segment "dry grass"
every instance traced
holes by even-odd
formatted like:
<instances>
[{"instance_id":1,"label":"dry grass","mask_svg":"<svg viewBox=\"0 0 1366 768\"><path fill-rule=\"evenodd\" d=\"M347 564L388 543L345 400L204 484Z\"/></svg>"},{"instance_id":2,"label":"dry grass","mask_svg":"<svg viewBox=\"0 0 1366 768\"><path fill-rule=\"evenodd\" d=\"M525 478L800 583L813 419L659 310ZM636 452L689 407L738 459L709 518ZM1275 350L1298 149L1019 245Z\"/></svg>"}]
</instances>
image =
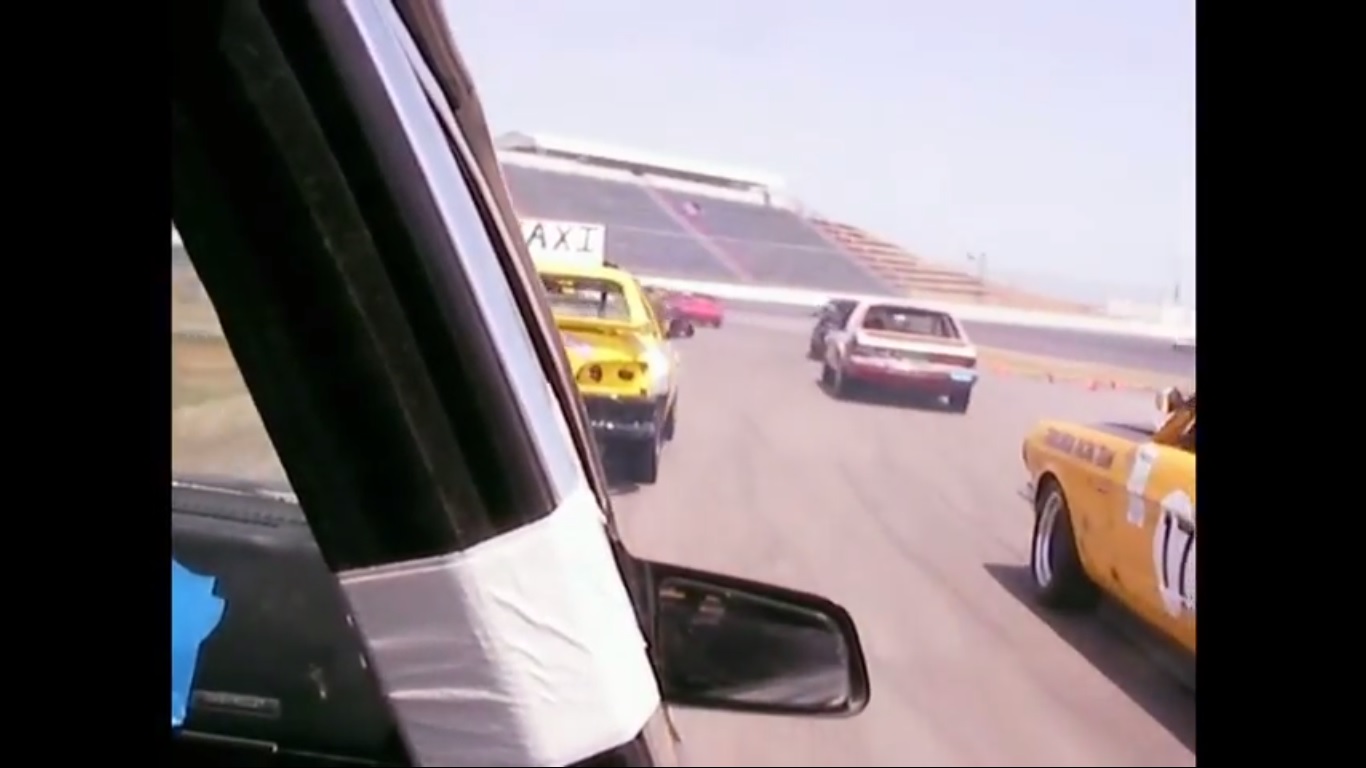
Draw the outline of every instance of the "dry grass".
<instances>
[{"instance_id":1,"label":"dry grass","mask_svg":"<svg viewBox=\"0 0 1366 768\"><path fill-rule=\"evenodd\" d=\"M246 394L246 389L226 344L221 338L174 335L171 346L172 367L171 406L173 411L183 407L197 405L210 401Z\"/></svg>"},{"instance_id":2,"label":"dry grass","mask_svg":"<svg viewBox=\"0 0 1366 768\"><path fill-rule=\"evenodd\" d=\"M262 480L283 479L283 473L268 436L225 342L219 338L178 335L172 337L171 416L172 468L174 473L220 474Z\"/></svg>"},{"instance_id":3,"label":"dry grass","mask_svg":"<svg viewBox=\"0 0 1366 768\"><path fill-rule=\"evenodd\" d=\"M1190 387L1194 382L1167 374L1139 369L1135 369L1034 355L999 349L979 347L982 363L986 368L1018 375L1096 383L1107 388L1111 381L1116 387L1157 390L1167 386Z\"/></svg>"}]
</instances>

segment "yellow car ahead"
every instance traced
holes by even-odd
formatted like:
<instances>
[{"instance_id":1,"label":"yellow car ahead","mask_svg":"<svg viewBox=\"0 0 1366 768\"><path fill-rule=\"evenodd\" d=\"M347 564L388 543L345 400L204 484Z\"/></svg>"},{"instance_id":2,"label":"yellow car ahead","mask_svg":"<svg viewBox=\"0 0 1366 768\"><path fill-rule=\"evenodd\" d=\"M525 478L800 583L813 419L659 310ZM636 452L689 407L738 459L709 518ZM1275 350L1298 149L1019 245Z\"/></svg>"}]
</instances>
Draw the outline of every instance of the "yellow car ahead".
<instances>
[{"instance_id":1,"label":"yellow car ahead","mask_svg":"<svg viewBox=\"0 0 1366 768\"><path fill-rule=\"evenodd\" d=\"M627 480L648 485L657 480L663 446L674 437L677 416L678 358L670 340L691 335L692 327L684 320L674 320L663 326L637 280L626 271L608 265L539 263L537 267L604 459L623 468Z\"/></svg>"},{"instance_id":2,"label":"yellow car ahead","mask_svg":"<svg viewBox=\"0 0 1366 768\"><path fill-rule=\"evenodd\" d=\"M1162 418L1157 428L1117 424L1086 426L1048 420L1036 426L1024 440L1023 459L1030 476L1035 519L1031 551L1031 570L1038 600L1055 609L1079 611L1094 608L1102 592L1109 595L1162 635L1193 656L1196 650L1196 488L1195 399L1171 388L1157 397Z\"/></svg>"}]
</instances>

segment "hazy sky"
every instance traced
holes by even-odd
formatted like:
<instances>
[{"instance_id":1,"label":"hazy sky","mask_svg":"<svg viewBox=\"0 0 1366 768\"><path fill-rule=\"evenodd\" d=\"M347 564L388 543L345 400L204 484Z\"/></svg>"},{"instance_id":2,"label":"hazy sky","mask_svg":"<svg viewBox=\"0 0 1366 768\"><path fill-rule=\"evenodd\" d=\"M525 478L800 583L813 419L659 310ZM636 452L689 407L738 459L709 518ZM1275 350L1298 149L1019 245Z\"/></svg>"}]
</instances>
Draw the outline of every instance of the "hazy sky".
<instances>
[{"instance_id":1,"label":"hazy sky","mask_svg":"<svg viewBox=\"0 0 1366 768\"><path fill-rule=\"evenodd\" d=\"M1194 286L1194 3L1190 0L848 0L839 3L808 0L696 0L680 3L637 0L451 0L452 20L496 131L542 132L782 175L795 195L818 212L863 226L935 261L963 266L967 252L987 252L989 275L1091 297L1169 298L1177 278L1189 303Z\"/></svg>"}]
</instances>

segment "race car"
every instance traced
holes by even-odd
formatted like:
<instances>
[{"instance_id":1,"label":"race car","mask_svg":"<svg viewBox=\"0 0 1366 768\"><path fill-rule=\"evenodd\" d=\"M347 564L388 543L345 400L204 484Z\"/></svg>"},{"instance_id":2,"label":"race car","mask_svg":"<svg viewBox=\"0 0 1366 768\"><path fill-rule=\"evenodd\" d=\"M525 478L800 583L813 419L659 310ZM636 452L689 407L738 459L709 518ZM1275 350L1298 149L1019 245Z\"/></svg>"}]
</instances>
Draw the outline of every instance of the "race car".
<instances>
[{"instance_id":1,"label":"race car","mask_svg":"<svg viewBox=\"0 0 1366 768\"><path fill-rule=\"evenodd\" d=\"M946 312L895 299L857 301L841 321L837 316L825 332L821 382L835 398L847 398L861 388L936 396L943 400L952 412L967 413L977 379L977 352L958 320Z\"/></svg>"},{"instance_id":2,"label":"race car","mask_svg":"<svg viewBox=\"0 0 1366 768\"><path fill-rule=\"evenodd\" d=\"M669 340L691 335L691 323L677 317L662 324L634 276L619 268L586 264L556 264L538 263L537 267L587 410L595 436L608 463L624 467L627 480L643 485L657 482L663 445L674 437L677 414L677 355Z\"/></svg>"},{"instance_id":3,"label":"race car","mask_svg":"<svg viewBox=\"0 0 1366 768\"><path fill-rule=\"evenodd\" d=\"M658 287L644 286L643 293L648 301L653 312L662 326L667 328L669 324L679 317L668 300L670 293ZM695 332L695 327L689 321L684 337L692 337Z\"/></svg>"},{"instance_id":4,"label":"race car","mask_svg":"<svg viewBox=\"0 0 1366 768\"><path fill-rule=\"evenodd\" d=\"M698 326L721 328L724 318L724 309L719 299L709 295L687 292L675 292L666 296L665 301L673 316L683 318Z\"/></svg>"},{"instance_id":5,"label":"race car","mask_svg":"<svg viewBox=\"0 0 1366 768\"><path fill-rule=\"evenodd\" d=\"M1163 417L1157 429L1134 424L1083 425L1045 420L1030 431L1023 443L1023 460L1030 479L1029 490L1034 516L1030 564L1037 601L1048 607L1071 612L1093 609L1103 593L1110 596L1182 651L1194 656L1196 648L1196 546L1195 395L1186 396L1172 388L1158 395L1158 408Z\"/></svg>"}]
</instances>

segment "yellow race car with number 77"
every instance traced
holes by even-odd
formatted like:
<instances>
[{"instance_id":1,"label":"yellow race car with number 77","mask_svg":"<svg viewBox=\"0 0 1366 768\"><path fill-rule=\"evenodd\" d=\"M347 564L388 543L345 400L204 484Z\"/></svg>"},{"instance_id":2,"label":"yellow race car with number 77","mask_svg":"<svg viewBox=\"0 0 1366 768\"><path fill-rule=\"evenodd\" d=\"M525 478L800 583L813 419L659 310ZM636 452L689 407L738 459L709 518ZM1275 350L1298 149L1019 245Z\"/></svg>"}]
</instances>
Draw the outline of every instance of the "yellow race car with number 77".
<instances>
[{"instance_id":1,"label":"yellow race car with number 77","mask_svg":"<svg viewBox=\"0 0 1366 768\"><path fill-rule=\"evenodd\" d=\"M1193 656L1196 650L1196 546L1195 397L1170 388L1157 396L1161 417L1158 428L1113 423L1087 426L1048 420L1037 425L1024 439L1023 460L1029 474L1034 517L1030 564L1037 598L1043 605L1060 610L1081 611L1095 607L1102 593L1110 596L1162 636Z\"/></svg>"}]
</instances>

